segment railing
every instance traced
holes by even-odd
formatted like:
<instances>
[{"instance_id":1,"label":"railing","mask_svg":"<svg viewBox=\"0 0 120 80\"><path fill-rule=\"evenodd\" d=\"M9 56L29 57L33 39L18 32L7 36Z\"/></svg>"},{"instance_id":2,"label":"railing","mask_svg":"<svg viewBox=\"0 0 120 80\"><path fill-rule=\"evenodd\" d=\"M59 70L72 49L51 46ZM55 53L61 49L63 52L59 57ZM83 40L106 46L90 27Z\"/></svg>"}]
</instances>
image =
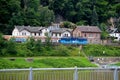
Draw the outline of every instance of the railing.
<instances>
[{"instance_id":1,"label":"railing","mask_svg":"<svg viewBox=\"0 0 120 80\"><path fill-rule=\"evenodd\" d=\"M119 67L113 68L80 68L74 67L76 68L37 68L21 69L1 69L0 72L0 80L120 80L120 69Z\"/></svg>"}]
</instances>

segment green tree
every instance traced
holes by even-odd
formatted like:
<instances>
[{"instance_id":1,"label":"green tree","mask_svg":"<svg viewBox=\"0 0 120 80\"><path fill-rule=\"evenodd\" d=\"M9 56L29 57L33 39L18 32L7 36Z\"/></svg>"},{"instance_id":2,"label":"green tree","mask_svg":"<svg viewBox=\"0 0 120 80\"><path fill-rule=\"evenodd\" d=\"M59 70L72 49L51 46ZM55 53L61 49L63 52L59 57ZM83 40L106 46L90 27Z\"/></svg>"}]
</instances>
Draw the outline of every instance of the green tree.
<instances>
[{"instance_id":1,"label":"green tree","mask_svg":"<svg viewBox=\"0 0 120 80\"><path fill-rule=\"evenodd\" d=\"M39 0L27 0L27 9L29 8L33 8L36 12L38 10L39 4Z\"/></svg>"},{"instance_id":2,"label":"green tree","mask_svg":"<svg viewBox=\"0 0 120 80\"><path fill-rule=\"evenodd\" d=\"M99 25L98 21L98 17L95 7L94 8L92 12L91 19L91 25L94 26L98 26Z\"/></svg>"},{"instance_id":3,"label":"green tree","mask_svg":"<svg viewBox=\"0 0 120 80\"><path fill-rule=\"evenodd\" d=\"M14 38L12 38L8 41L6 41L6 52L4 54L6 53L8 57L9 56L16 56L17 54L16 48L16 44Z\"/></svg>"},{"instance_id":4,"label":"green tree","mask_svg":"<svg viewBox=\"0 0 120 80\"><path fill-rule=\"evenodd\" d=\"M3 56L4 55L3 52L2 52L5 47L6 47L5 42L3 38L3 36L1 32L0 34L0 55Z\"/></svg>"},{"instance_id":5,"label":"green tree","mask_svg":"<svg viewBox=\"0 0 120 80\"><path fill-rule=\"evenodd\" d=\"M45 40L45 44L46 50L50 50L52 48L51 39L51 38L48 33L45 33L46 39Z\"/></svg>"},{"instance_id":6,"label":"green tree","mask_svg":"<svg viewBox=\"0 0 120 80\"><path fill-rule=\"evenodd\" d=\"M48 6L50 1L51 0L40 0L40 4L44 6Z\"/></svg>"},{"instance_id":7,"label":"green tree","mask_svg":"<svg viewBox=\"0 0 120 80\"><path fill-rule=\"evenodd\" d=\"M68 21L65 21L61 23L60 26L64 28L71 28L72 29L76 27L77 26L73 23Z\"/></svg>"},{"instance_id":8,"label":"green tree","mask_svg":"<svg viewBox=\"0 0 120 80\"><path fill-rule=\"evenodd\" d=\"M28 49L32 51L35 49L35 41L33 37L29 38L26 44Z\"/></svg>"},{"instance_id":9,"label":"green tree","mask_svg":"<svg viewBox=\"0 0 120 80\"><path fill-rule=\"evenodd\" d=\"M65 1L63 0L51 0L49 6L49 8L53 10L55 13L56 14L58 14L63 15L64 11L63 13L63 9L65 5Z\"/></svg>"},{"instance_id":10,"label":"green tree","mask_svg":"<svg viewBox=\"0 0 120 80\"><path fill-rule=\"evenodd\" d=\"M39 20L42 26L47 26L51 24L51 22L54 22L55 16L54 17L54 12L53 11L48 9L48 7L44 7L40 6L39 9L39 13L40 17L39 15Z\"/></svg>"},{"instance_id":11,"label":"green tree","mask_svg":"<svg viewBox=\"0 0 120 80\"><path fill-rule=\"evenodd\" d=\"M105 31L104 30L101 34L101 39L104 40L108 38L109 36L109 34Z\"/></svg>"},{"instance_id":12,"label":"green tree","mask_svg":"<svg viewBox=\"0 0 120 80\"><path fill-rule=\"evenodd\" d=\"M13 15L18 12L20 11L20 4L19 0L0 0L0 6L1 4L0 9L0 24L1 28L0 26L0 32L6 33L7 34L11 33L11 29L12 31L11 26L9 29L9 20L11 19L12 15Z\"/></svg>"}]
</instances>

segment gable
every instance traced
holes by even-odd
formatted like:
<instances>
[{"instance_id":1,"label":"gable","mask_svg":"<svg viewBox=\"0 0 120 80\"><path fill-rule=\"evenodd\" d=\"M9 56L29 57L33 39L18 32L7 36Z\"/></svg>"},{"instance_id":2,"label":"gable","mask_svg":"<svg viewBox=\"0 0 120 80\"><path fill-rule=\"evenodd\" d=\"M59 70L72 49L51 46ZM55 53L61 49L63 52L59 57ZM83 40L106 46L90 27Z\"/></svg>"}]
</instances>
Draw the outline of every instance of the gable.
<instances>
[{"instance_id":1,"label":"gable","mask_svg":"<svg viewBox=\"0 0 120 80\"><path fill-rule=\"evenodd\" d=\"M29 31L25 29L21 31L19 32L29 32Z\"/></svg>"},{"instance_id":2,"label":"gable","mask_svg":"<svg viewBox=\"0 0 120 80\"><path fill-rule=\"evenodd\" d=\"M71 34L71 32L69 31L65 31L61 34Z\"/></svg>"},{"instance_id":3,"label":"gable","mask_svg":"<svg viewBox=\"0 0 120 80\"><path fill-rule=\"evenodd\" d=\"M11 32L19 32L19 30L15 27L13 31Z\"/></svg>"},{"instance_id":4,"label":"gable","mask_svg":"<svg viewBox=\"0 0 120 80\"><path fill-rule=\"evenodd\" d=\"M12 35L15 36L19 35L19 30L15 27L13 31L12 30Z\"/></svg>"}]
</instances>

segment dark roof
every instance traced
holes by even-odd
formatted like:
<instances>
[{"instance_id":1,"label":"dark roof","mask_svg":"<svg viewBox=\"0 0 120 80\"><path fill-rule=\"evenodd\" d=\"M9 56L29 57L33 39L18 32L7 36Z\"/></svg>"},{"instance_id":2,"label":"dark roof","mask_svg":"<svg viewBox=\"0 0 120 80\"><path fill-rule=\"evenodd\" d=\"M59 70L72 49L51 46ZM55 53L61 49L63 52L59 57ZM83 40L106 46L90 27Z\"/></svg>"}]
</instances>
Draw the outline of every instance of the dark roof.
<instances>
[{"instance_id":1,"label":"dark roof","mask_svg":"<svg viewBox=\"0 0 120 80\"><path fill-rule=\"evenodd\" d=\"M106 30L110 33L119 33L118 29L116 28L110 28Z\"/></svg>"},{"instance_id":2,"label":"dark roof","mask_svg":"<svg viewBox=\"0 0 120 80\"><path fill-rule=\"evenodd\" d=\"M71 32L72 32L72 29L64 28L58 28L60 29L51 30L52 33L62 33L66 31Z\"/></svg>"},{"instance_id":3,"label":"dark roof","mask_svg":"<svg viewBox=\"0 0 120 80\"><path fill-rule=\"evenodd\" d=\"M19 31L26 30L30 32L41 32L39 31L45 28L46 27L39 27L27 26L15 26Z\"/></svg>"},{"instance_id":4,"label":"dark roof","mask_svg":"<svg viewBox=\"0 0 120 80\"><path fill-rule=\"evenodd\" d=\"M78 27L76 29L80 30L82 32L101 32L101 30L96 26L77 26Z\"/></svg>"}]
</instances>

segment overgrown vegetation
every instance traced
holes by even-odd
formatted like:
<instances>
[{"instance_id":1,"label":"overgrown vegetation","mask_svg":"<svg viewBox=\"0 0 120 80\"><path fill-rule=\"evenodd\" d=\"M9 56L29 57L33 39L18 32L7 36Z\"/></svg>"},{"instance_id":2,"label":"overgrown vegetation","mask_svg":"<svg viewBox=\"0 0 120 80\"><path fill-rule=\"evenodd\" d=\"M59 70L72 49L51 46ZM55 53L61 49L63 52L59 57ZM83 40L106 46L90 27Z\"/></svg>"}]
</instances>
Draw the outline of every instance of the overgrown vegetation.
<instances>
[{"instance_id":1,"label":"overgrown vegetation","mask_svg":"<svg viewBox=\"0 0 120 80\"><path fill-rule=\"evenodd\" d=\"M120 46L111 46L103 45L99 45L95 44L97 45L91 44L85 45L83 46L83 50L79 51L81 50L77 47L79 46L68 45L64 45L60 44L59 45L55 45L50 42L49 38L47 39L45 43L42 43L39 39L38 41L34 41L33 37L32 39L31 37L27 42L21 43L17 43L13 41L15 40L10 39L12 40L6 41L4 40L1 34L0 35L0 56L2 57L7 56L5 57L9 56L8 57L12 56L19 57L26 57L31 56L29 57L36 56L84 56L83 52L88 56L120 56Z\"/></svg>"},{"instance_id":2,"label":"overgrown vegetation","mask_svg":"<svg viewBox=\"0 0 120 80\"><path fill-rule=\"evenodd\" d=\"M87 45L83 46L83 50L87 56L108 56L106 57L111 56L115 56L113 57L118 56L116 57L120 56L120 46L114 46L100 45L94 45L90 44L92 45Z\"/></svg>"},{"instance_id":3,"label":"overgrown vegetation","mask_svg":"<svg viewBox=\"0 0 120 80\"><path fill-rule=\"evenodd\" d=\"M14 38L8 41L5 41L2 36L1 34L0 39L0 56L8 56L8 57L12 56L21 57L36 56L77 56L81 54L78 54L79 50L79 48L74 46L74 47L70 45L65 46L65 45L60 44L55 46L55 44L52 44L49 39L48 40L47 38L45 43L42 43L40 40L36 41L32 38L31 38L27 41L23 43L18 43L14 41Z\"/></svg>"},{"instance_id":4,"label":"overgrown vegetation","mask_svg":"<svg viewBox=\"0 0 120 80\"><path fill-rule=\"evenodd\" d=\"M1 4L0 11L0 32L4 33L5 34L10 34L14 27L14 25L23 25L40 26L47 26L51 24L53 22L67 21L71 22L75 24L82 25L90 25L99 26L101 30L105 27L103 26L101 27L102 24L106 24L104 25L109 26L107 23L107 20L111 18L109 17L114 17L119 18L120 16L120 3L115 0L0 0L0 6ZM120 27L119 21L116 27L120 28L118 27ZM71 25L70 27L72 27Z\"/></svg>"},{"instance_id":5,"label":"overgrown vegetation","mask_svg":"<svg viewBox=\"0 0 120 80\"><path fill-rule=\"evenodd\" d=\"M69 67L76 67L74 66L81 67L95 67L97 66L89 62L86 58L78 57L39 57L37 58L4 58L0 59L0 69L11 68L27 68L31 67L36 68L46 68L50 67L48 68L54 67L54 68ZM32 61L28 61L28 59L32 59ZM13 59L15 60L12 60Z\"/></svg>"},{"instance_id":6,"label":"overgrown vegetation","mask_svg":"<svg viewBox=\"0 0 120 80\"><path fill-rule=\"evenodd\" d=\"M113 66L120 66L120 62L113 64L110 65Z\"/></svg>"}]
</instances>

